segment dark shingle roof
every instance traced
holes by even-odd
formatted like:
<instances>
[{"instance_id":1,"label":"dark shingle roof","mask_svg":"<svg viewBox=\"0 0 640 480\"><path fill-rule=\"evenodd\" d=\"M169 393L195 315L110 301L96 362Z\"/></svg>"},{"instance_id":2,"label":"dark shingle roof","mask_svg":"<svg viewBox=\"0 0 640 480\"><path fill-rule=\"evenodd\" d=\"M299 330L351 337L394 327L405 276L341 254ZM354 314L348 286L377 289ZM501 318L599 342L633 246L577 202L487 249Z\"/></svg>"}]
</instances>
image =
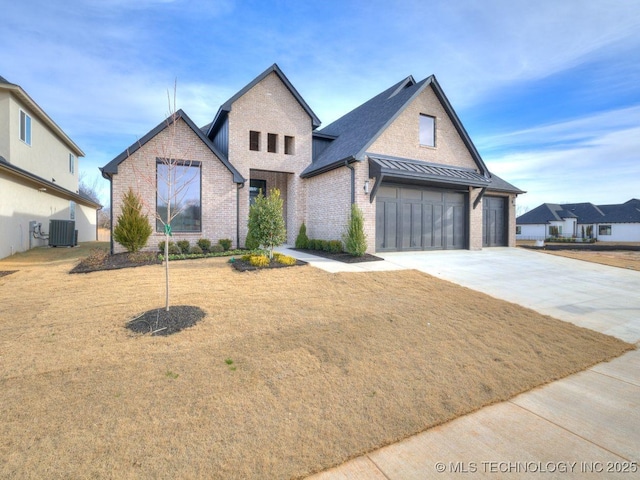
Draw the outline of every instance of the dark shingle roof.
<instances>
[{"instance_id":1,"label":"dark shingle roof","mask_svg":"<svg viewBox=\"0 0 640 480\"><path fill-rule=\"evenodd\" d=\"M9 84L11 85L11 82L7 81L4 77L0 76L0 83Z\"/></svg>"},{"instance_id":2,"label":"dark shingle roof","mask_svg":"<svg viewBox=\"0 0 640 480\"><path fill-rule=\"evenodd\" d=\"M367 149L378 137L424 89L431 87L447 113L482 174L489 175L488 170L456 114L434 76L433 75L417 83L410 75L402 80L319 131L319 133L331 135L337 137L302 173L302 177L310 177L343 165L345 161L363 161Z\"/></svg>"},{"instance_id":3,"label":"dark shingle roof","mask_svg":"<svg viewBox=\"0 0 640 480\"><path fill-rule=\"evenodd\" d=\"M608 205L602 205L598 206L591 203L561 204L563 205L545 203L526 213L518 217L515 222L519 225L532 224L546 224L552 221L560 221L566 218L576 218L578 223L582 224L597 223L640 223L640 200L632 199L622 204Z\"/></svg>"},{"instance_id":4,"label":"dark shingle roof","mask_svg":"<svg viewBox=\"0 0 640 480\"><path fill-rule=\"evenodd\" d=\"M106 165L100 169L102 173L103 177L110 180L113 174L117 174L119 165L131 155L170 125L175 121L182 119L193 131L200 139L220 160L233 175L233 181L236 183L243 183L246 181L238 171L204 134L202 130L195 125L185 112L178 110L173 116L166 119L145 135L137 142L133 144Z\"/></svg>"},{"instance_id":5,"label":"dark shingle roof","mask_svg":"<svg viewBox=\"0 0 640 480\"><path fill-rule=\"evenodd\" d=\"M498 192L502 192L520 194L526 193L525 191L521 190L513 185L492 173L490 175L490 184L488 188L489 190Z\"/></svg>"}]
</instances>

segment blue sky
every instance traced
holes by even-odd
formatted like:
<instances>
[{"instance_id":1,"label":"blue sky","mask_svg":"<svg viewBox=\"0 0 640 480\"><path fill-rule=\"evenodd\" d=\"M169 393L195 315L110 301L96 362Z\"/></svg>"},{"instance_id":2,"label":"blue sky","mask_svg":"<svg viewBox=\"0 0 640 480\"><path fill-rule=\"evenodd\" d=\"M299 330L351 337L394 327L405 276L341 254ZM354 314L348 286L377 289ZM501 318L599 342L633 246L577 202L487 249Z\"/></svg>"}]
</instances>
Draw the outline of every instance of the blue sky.
<instances>
[{"instance_id":1,"label":"blue sky","mask_svg":"<svg viewBox=\"0 0 640 480\"><path fill-rule=\"evenodd\" d=\"M177 78L178 105L200 126L210 122L221 104L274 62L278 64L325 125L410 74L418 80L434 73L490 170L529 193L518 197L519 212L546 202L620 203L640 195L640 3L636 0L409 0L270 1L212 0L21 0L0 0L4 31L0 43L0 75L24 88L86 153L79 166L91 183L104 165L165 118L168 111L167 94ZM108 202L108 182L100 180L99 187L103 202Z\"/></svg>"}]
</instances>

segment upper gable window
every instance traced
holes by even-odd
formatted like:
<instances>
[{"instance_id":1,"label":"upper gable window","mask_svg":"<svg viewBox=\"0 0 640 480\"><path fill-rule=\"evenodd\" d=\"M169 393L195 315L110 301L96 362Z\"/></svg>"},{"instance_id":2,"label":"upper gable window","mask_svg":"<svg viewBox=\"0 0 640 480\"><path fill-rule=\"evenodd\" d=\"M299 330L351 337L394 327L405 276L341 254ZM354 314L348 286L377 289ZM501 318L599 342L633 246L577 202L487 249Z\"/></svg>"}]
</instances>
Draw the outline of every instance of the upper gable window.
<instances>
[{"instance_id":1,"label":"upper gable window","mask_svg":"<svg viewBox=\"0 0 640 480\"><path fill-rule=\"evenodd\" d=\"M420 145L424 146L435 147L435 118L431 116L420 114L419 137Z\"/></svg>"},{"instance_id":2,"label":"upper gable window","mask_svg":"<svg viewBox=\"0 0 640 480\"><path fill-rule=\"evenodd\" d=\"M260 149L260 132L256 131L250 131L250 144L249 146L251 151L259 151Z\"/></svg>"},{"instance_id":3,"label":"upper gable window","mask_svg":"<svg viewBox=\"0 0 640 480\"><path fill-rule=\"evenodd\" d=\"M69 154L69 172L72 174L74 174L75 170L75 158L73 154Z\"/></svg>"},{"instance_id":4,"label":"upper gable window","mask_svg":"<svg viewBox=\"0 0 640 480\"><path fill-rule=\"evenodd\" d=\"M284 149L285 149L284 153L288 155L293 155L295 152L295 140L293 136L285 136L284 139Z\"/></svg>"},{"instance_id":5,"label":"upper gable window","mask_svg":"<svg viewBox=\"0 0 640 480\"><path fill-rule=\"evenodd\" d=\"M26 143L26 144L31 145L31 118L25 111L20 110L20 116L19 133L20 139Z\"/></svg>"},{"instance_id":6,"label":"upper gable window","mask_svg":"<svg viewBox=\"0 0 640 480\"><path fill-rule=\"evenodd\" d=\"M277 153L277 150L278 134L268 133L268 152L275 153Z\"/></svg>"}]
</instances>

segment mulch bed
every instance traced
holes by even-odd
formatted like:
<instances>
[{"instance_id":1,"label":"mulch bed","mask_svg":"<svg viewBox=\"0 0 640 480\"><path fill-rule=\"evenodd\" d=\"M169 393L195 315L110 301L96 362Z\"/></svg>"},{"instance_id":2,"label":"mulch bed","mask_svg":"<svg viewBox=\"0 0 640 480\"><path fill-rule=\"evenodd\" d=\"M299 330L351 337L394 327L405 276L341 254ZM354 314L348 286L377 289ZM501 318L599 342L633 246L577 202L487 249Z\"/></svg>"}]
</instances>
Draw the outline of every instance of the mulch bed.
<instances>
[{"instance_id":1,"label":"mulch bed","mask_svg":"<svg viewBox=\"0 0 640 480\"><path fill-rule=\"evenodd\" d=\"M276 268L281 268L307 265L307 262L296 260L296 263L292 265L285 265L275 261L271 261L269 265L264 267L258 267L251 265L248 261L244 261L238 258L234 258L234 260L230 262L235 269L241 272L250 271L269 269Z\"/></svg>"},{"instance_id":2,"label":"mulch bed","mask_svg":"<svg viewBox=\"0 0 640 480\"><path fill-rule=\"evenodd\" d=\"M165 336L173 334L192 326L206 316L205 312L198 307L192 306L181 305L179 306L173 306L167 311L163 308L154 309L148 311L128 322L126 327L135 333Z\"/></svg>"},{"instance_id":3,"label":"mulch bed","mask_svg":"<svg viewBox=\"0 0 640 480\"><path fill-rule=\"evenodd\" d=\"M120 253L106 256L103 262L99 264L88 262L84 259L69 272L72 273L87 273L97 271L122 269L147 265L161 264L163 262L153 255L132 255L129 253Z\"/></svg>"},{"instance_id":4,"label":"mulch bed","mask_svg":"<svg viewBox=\"0 0 640 480\"><path fill-rule=\"evenodd\" d=\"M334 260L339 261L345 263L357 263L375 261L381 261L385 259L369 254L364 254L363 256L359 257L352 256L351 254L345 252L339 253L333 253L319 250L301 249L293 249L293 250L302 252L317 256Z\"/></svg>"},{"instance_id":5,"label":"mulch bed","mask_svg":"<svg viewBox=\"0 0 640 480\"><path fill-rule=\"evenodd\" d=\"M17 270L12 270L8 271L0 271L0 277L1 277L12 274L13 273L17 272Z\"/></svg>"}]
</instances>

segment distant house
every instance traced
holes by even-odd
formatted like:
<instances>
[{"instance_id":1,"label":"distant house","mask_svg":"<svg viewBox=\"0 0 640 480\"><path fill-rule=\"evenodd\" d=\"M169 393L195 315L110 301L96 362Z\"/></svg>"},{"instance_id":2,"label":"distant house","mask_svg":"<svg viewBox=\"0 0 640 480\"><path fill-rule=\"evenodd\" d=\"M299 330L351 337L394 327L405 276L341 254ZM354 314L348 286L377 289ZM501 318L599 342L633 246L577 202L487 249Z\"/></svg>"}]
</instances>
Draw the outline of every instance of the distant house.
<instances>
[{"instance_id":1,"label":"distant house","mask_svg":"<svg viewBox=\"0 0 640 480\"><path fill-rule=\"evenodd\" d=\"M640 242L640 200L632 199L622 204L606 205L595 205L591 203L563 204L553 204L545 203L516 218L516 238L526 240L539 240L554 236L583 238L583 234L601 241L632 242Z\"/></svg>"},{"instance_id":2,"label":"distant house","mask_svg":"<svg viewBox=\"0 0 640 480\"><path fill-rule=\"evenodd\" d=\"M80 242L96 240L96 212L101 206L92 200L80 194L78 187L78 158L85 154L21 87L0 77L0 258L37 246L49 244L44 234L48 233L49 220L72 220ZM37 223L43 225L34 232L34 227Z\"/></svg>"},{"instance_id":3,"label":"distant house","mask_svg":"<svg viewBox=\"0 0 640 480\"><path fill-rule=\"evenodd\" d=\"M190 177L196 179L188 188L188 207L172 226L174 239L187 239L193 243L202 236L216 242L222 238L232 239L234 245L244 246L249 208L258 191L281 190L289 244L293 244L301 224L305 222L309 238L327 240L340 239L347 223L352 203L363 211L369 252L456 249L478 250L484 247L515 245L515 197L523 192L491 173L483 161L434 76L416 82L410 75L321 130L318 117L275 63L220 106L211 123L199 129L183 111L164 121L102 168L102 175L111 182L113 218L121 211L121 198L130 186L141 195L145 205L156 205L155 188L142 187L136 177L154 178L162 173L161 149L169 140L171 125L177 137L172 140L187 152L181 160ZM156 230L148 245L153 249L164 232L149 212L149 220ZM122 251L122 247L114 243L113 251Z\"/></svg>"}]
</instances>

